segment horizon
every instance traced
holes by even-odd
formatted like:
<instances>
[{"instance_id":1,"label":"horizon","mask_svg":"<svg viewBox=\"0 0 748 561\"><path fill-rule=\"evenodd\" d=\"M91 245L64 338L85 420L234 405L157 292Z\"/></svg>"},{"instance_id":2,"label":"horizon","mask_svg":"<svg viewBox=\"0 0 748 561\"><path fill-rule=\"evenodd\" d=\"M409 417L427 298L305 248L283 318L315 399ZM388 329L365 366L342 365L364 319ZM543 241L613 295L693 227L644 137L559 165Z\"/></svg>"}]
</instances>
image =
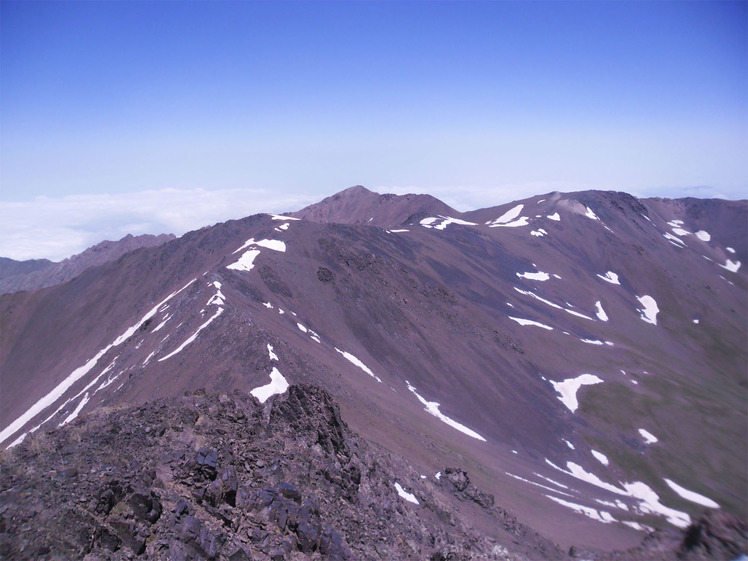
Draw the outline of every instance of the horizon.
<instances>
[{"instance_id":1,"label":"horizon","mask_svg":"<svg viewBox=\"0 0 748 561\"><path fill-rule=\"evenodd\" d=\"M103 242L117 242L129 236L151 235L155 236L162 235L173 235L179 238L191 231L195 231L207 227L211 227L226 221L240 219L257 214L279 214L298 211L307 206L320 202L325 199L348 189L359 186L379 195L388 194L402 195L413 194L420 194L431 195L450 206L461 214L470 211L502 206L510 206L517 202L528 198L559 193L566 195L591 191L608 192L618 192L614 190L559 191L538 192L528 196L485 207L472 207L460 209L425 191L410 191L402 188L399 192L372 189L362 185L354 185L325 196L318 200L309 202L302 207L291 209L261 210L247 214L228 218L214 222L202 224L195 227L186 229L178 233L171 231L133 233L128 231L118 236L106 237L99 239L88 238L89 242L79 242L78 249L55 259L44 256L38 257L27 257L20 259L0 253L0 258L10 258L18 261L33 260L49 260L55 262L60 262L79 254ZM711 198L735 202L744 201L748 199L728 199L724 197L692 197L687 196L678 198L697 198L705 200ZM670 198L668 197L637 197L642 199L655 198ZM70 252L70 245L63 249ZM84 248L80 243L89 243ZM4 247L2 240L0 240L0 247Z\"/></svg>"},{"instance_id":2,"label":"horizon","mask_svg":"<svg viewBox=\"0 0 748 561\"><path fill-rule=\"evenodd\" d=\"M748 101L748 4L742 1L569 3L548 2L174 3L31 3L9 0L0 4L0 65L2 72L0 115L0 256L63 259L103 240L132 235L184 232L254 213L294 211L359 182L376 193L429 193L460 211L496 206L550 191L616 190L642 197L744 199L748 190Z\"/></svg>"}]
</instances>

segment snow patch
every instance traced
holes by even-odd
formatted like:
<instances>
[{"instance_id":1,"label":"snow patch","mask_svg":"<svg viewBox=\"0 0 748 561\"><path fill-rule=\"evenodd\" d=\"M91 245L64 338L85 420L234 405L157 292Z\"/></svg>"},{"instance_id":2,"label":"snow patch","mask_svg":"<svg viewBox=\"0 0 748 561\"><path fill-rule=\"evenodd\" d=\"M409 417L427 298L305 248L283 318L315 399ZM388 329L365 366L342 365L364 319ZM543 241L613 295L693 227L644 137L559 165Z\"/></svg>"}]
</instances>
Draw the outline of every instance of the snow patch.
<instances>
[{"instance_id":1,"label":"snow patch","mask_svg":"<svg viewBox=\"0 0 748 561\"><path fill-rule=\"evenodd\" d=\"M564 439L564 441L571 450L575 450L575 448L573 444L568 440Z\"/></svg>"},{"instance_id":2,"label":"snow patch","mask_svg":"<svg viewBox=\"0 0 748 561\"><path fill-rule=\"evenodd\" d=\"M671 234L666 232L662 236L678 247L684 247L687 245L680 238L676 237Z\"/></svg>"},{"instance_id":3,"label":"snow patch","mask_svg":"<svg viewBox=\"0 0 748 561\"><path fill-rule=\"evenodd\" d=\"M406 492L400 484L396 482L394 485L397 492L398 496L407 501L417 505L420 503L415 496L416 495Z\"/></svg>"},{"instance_id":4,"label":"snow patch","mask_svg":"<svg viewBox=\"0 0 748 561\"><path fill-rule=\"evenodd\" d=\"M275 366L273 368L270 374L271 381L267 384L256 388L250 391L251 395L255 396L262 404L273 395L284 393L289 386L288 382Z\"/></svg>"},{"instance_id":5,"label":"snow patch","mask_svg":"<svg viewBox=\"0 0 748 561\"><path fill-rule=\"evenodd\" d=\"M580 341L587 344L597 345L601 346L605 344L603 341L592 339L587 339L581 338Z\"/></svg>"},{"instance_id":6,"label":"snow patch","mask_svg":"<svg viewBox=\"0 0 748 561\"><path fill-rule=\"evenodd\" d=\"M525 226L529 224L529 219L523 216L516 220L511 222L500 224L491 224L488 226L492 228L497 227L518 227Z\"/></svg>"},{"instance_id":7,"label":"snow patch","mask_svg":"<svg viewBox=\"0 0 748 561\"><path fill-rule=\"evenodd\" d=\"M731 247L726 247L725 250L732 254L735 254L735 249Z\"/></svg>"},{"instance_id":8,"label":"snow patch","mask_svg":"<svg viewBox=\"0 0 748 561\"><path fill-rule=\"evenodd\" d=\"M689 490L677 484L669 479L665 478L664 480L668 486L682 498L708 508L718 509L721 507L715 501L705 496Z\"/></svg>"},{"instance_id":9,"label":"snow patch","mask_svg":"<svg viewBox=\"0 0 748 561\"><path fill-rule=\"evenodd\" d=\"M641 428L639 429L638 430L639 434L644 438L646 444L653 444L658 442L658 438L653 435L653 434L642 428Z\"/></svg>"},{"instance_id":10,"label":"snow patch","mask_svg":"<svg viewBox=\"0 0 748 561\"><path fill-rule=\"evenodd\" d=\"M566 379L560 382L556 382L552 380L548 380L554 388L559 394L558 399L573 413L577 410L579 405L577 397L577 392L581 386L598 384L604 381L597 376L590 374L583 374L575 378Z\"/></svg>"},{"instance_id":11,"label":"snow patch","mask_svg":"<svg viewBox=\"0 0 748 561\"><path fill-rule=\"evenodd\" d=\"M536 326L548 330L552 330L553 328L547 325L534 321L526 319L521 318L517 318L510 316L506 316L510 319L518 323L523 326Z\"/></svg>"},{"instance_id":12,"label":"snow patch","mask_svg":"<svg viewBox=\"0 0 748 561\"><path fill-rule=\"evenodd\" d=\"M560 221L561 220L560 216L558 212L555 213L547 216L548 219L556 221Z\"/></svg>"},{"instance_id":13,"label":"snow patch","mask_svg":"<svg viewBox=\"0 0 748 561\"><path fill-rule=\"evenodd\" d=\"M696 237L702 241L707 242L711 241L711 237L709 233L705 231L701 230L695 232Z\"/></svg>"},{"instance_id":14,"label":"snow patch","mask_svg":"<svg viewBox=\"0 0 748 561\"><path fill-rule=\"evenodd\" d=\"M420 223L423 227L445 230L448 225L453 224L472 226L478 225L474 223L455 218L440 215L437 217L431 217L421 220ZM440 223L433 224L438 221Z\"/></svg>"},{"instance_id":15,"label":"snow patch","mask_svg":"<svg viewBox=\"0 0 748 561\"><path fill-rule=\"evenodd\" d=\"M72 413L57 426L61 427L67 424L76 418L82 409L89 400L89 393L86 393Z\"/></svg>"},{"instance_id":16,"label":"snow patch","mask_svg":"<svg viewBox=\"0 0 748 561\"><path fill-rule=\"evenodd\" d=\"M271 216L273 220L284 221L297 221L301 219L294 217L293 217L274 214L269 215Z\"/></svg>"},{"instance_id":17,"label":"snow patch","mask_svg":"<svg viewBox=\"0 0 748 561\"><path fill-rule=\"evenodd\" d=\"M609 271L604 275L597 274L598 277L612 284L620 285L619 279L617 274L611 271Z\"/></svg>"},{"instance_id":18,"label":"snow patch","mask_svg":"<svg viewBox=\"0 0 748 561\"><path fill-rule=\"evenodd\" d=\"M588 207L586 207L586 209L585 216L591 219L596 220L600 220L594 212Z\"/></svg>"},{"instance_id":19,"label":"snow patch","mask_svg":"<svg viewBox=\"0 0 748 561\"><path fill-rule=\"evenodd\" d=\"M520 273L516 273L517 277L524 278L531 280L540 281L545 281L549 279L550 275L546 273L541 271L536 273L530 272Z\"/></svg>"},{"instance_id":20,"label":"snow patch","mask_svg":"<svg viewBox=\"0 0 748 561\"><path fill-rule=\"evenodd\" d=\"M532 236L541 237L542 237L548 234L547 233L544 229L540 229L536 230L532 230L531 233Z\"/></svg>"},{"instance_id":21,"label":"snow patch","mask_svg":"<svg viewBox=\"0 0 748 561\"><path fill-rule=\"evenodd\" d=\"M513 221L518 218L520 214L524 207L524 204L520 204L507 211L498 218L491 222L486 223L489 224L494 224L496 225L501 224L505 224L509 222Z\"/></svg>"},{"instance_id":22,"label":"snow patch","mask_svg":"<svg viewBox=\"0 0 748 561\"><path fill-rule=\"evenodd\" d=\"M662 505L659 501L659 496L648 486L644 482L623 483L621 488L603 481L594 474L586 471L580 466L573 462L567 462L567 469L563 469L546 459L546 463L555 469L615 494L631 497L639 501L636 507L639 512L644 513L664 516L672 524L680 528L686 528L690 523L690 518L688 514Z\"/></svg>"},{"instance_id":23,"label":"snow patch","mask_svg":"<svg viewBox=\"0 0 748 561\"><path fill-rule=\"evenodd\" d=\"M642 296L636 296L637 300L642 304L642 308L637 310L640 314L641 319L646 322L657 326L657 315L659 312L658 306L654 298L648 295L644 295Z\"/></svg>"},{"instance_id":24,"label":"snow patch","mask_svg":"<svg viewBox=\"0 0 748 561\"><path fill-rule=\"evenodd\" d=\"M591 507L588 507L574 503L549 495L544 495L554 501L583 515L603 523L607 523L618 522L615 518L606 511L599 511Z\"/></svg>"},{"instance_id":25,"label":"snow patch","mask_svg":"<svg viewBox=\"0 0 748 561\"><path fill-rule=\"evenodd\" d=\"M425 407L426 411L448 425L465 434L471 437L482 441L486 441L486 439L476 432L443 414L439 410L440 404L437 402L430 402L417 393L417 389L406 380L407 387Z\"/></svg>"},{"instance_id":26,"label":"snow patch","mask_svg":"<svg viewBox=\"0 0 748 561\"><path fill-rule=\"evenodd\" d=\"M377 376L362 362L356 357L350 353L341 350L336 347L335 346L335 350L339 353L345 358L352 363L374 378L380 383L383 381Z\"/></svg>"},{"instance_id":27,"label":"snow patch","mask_svg":"<svg viewBox=\"0 0 748 561\"><path fill-rule=\"evenodd\" d=\"M256 257L260 254L260 250L249 250L242 255L239 260L227 266L228 269L236 270L241 271L250 271L254 266L254 261Z\"/></svg>"},{"instance_id":28,"label":"snow patch","mask_svg":"<svg viewBox=\"0 0 748 561\"><path fill-rule=\"evenodd\" d=\"M186 340L176 349L167 355L157 360L160 362L164 361L172 357L180 352L187 346L193 342L201 331L209 326L225 309L220 306L211 318L210 318L197 329L195 333Z\"/></svg>"},{"instance_id":29,"label":"snow patch","mask_svg":"<svg viewBox=\"0 0 748 561\"><path fill-rule=\"evenodd\" d=\"M262 247L276 251L282 252L286 252L286 246L284 242L279 240L273 240L267 239L256 241L252 237L239 248L233 252L235 254L247 248L251 248L240 257L238 261L227 266L228 269L244 271L249 271L253 268L256 257L260 254L260 250L256 247Z\"/></svg>"},{"instance_id":30,"label":"snow patch","mask_svg":"<svg viewBox=\"0 0 748 561\"><path fill-rule=\"evenodd\" d=\"M270 360L272 360L279 361L278 357L274 352L273 346L272 345L268 343L267 348L269 355Z\"/></svg>"},{"instance_id":31,"label":"snow patch","mask_svg":"<svg viewBox=\"0 0 748 561\"><path fill-rule=\"evenodd\" d=\"M741 262L737 261L733 262L734 261L727 259L725 265L721 265L719 266L731 272L736 273L737 273L741 266Z\"/></svg>"},{"instance_id":32,"label":"snow patch","mask_svg":"<svg viewBox=\"0 0 748 561\"><path fill-rule=\"evenodd\" d=\"M596 315L598 319L602 321L607 322L609 319L607 315L602 306L601 301L597 301L595 304L596 308Z\"/></svg>"},{"instance_id":33,"label":"snow patch","mask_svg":"<svg viewBox=\"0 0 748 561\"><path fill-rule=\"evenodd\" d=\"M527 479L509 472L504 472L509 476L516 479L528 484L533 485L546 490L552 492L570 497L573 497L573 495L534 481Z\"/></svg>"},{"instance_id":34,"label":"snow patch","mask_svg":"<svg viewBox=\"0 0 748 561\"><path fill-rule=\"evenodd\" d=\"M216 294L211 297L207 303L207 305L212 305L225 306L225 297L221 290L221 283L218 281L214 281L212 284L216 290Z\"/></svg>"},{"instance_id":35,"label":"snow patch","mask_svg":"<svg viewBox=\"0 0 748 561\"><path fill-rule=\"evenodd\" d=\"M593 449L594 450L591 450L592 455L601 463L605 466L609 466L609 461L606 455L598 451Z\"/></svg>"}]
</instances>

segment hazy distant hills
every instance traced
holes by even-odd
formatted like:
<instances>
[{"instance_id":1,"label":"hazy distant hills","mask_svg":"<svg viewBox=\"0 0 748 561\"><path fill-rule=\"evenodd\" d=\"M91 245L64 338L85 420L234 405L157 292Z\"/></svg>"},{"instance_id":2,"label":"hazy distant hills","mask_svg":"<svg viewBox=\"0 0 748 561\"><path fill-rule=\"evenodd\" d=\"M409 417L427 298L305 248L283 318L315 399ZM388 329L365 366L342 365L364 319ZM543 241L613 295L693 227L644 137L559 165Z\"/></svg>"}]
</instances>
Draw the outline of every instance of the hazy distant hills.
<instances>
[{"instance_id":1,"label":"hazy distant hills","mask_svg":"<svg viewBox=\"0 0 748 561\"><path fill-rule=\"evenodd\" d=\"M89 248L83 252L57 263L45 259L37 260L16 261L8 258L0 257L0 294L15 292L22 290L33 290L62 283L74 278L87 269L113 261L125 254L140 248L157 246L175 238L173 234L163 234L156 236L147 234L136 236L128 235L118 241L104 241Z\"/></svg>"},{"instance_id":2,"label":"hazy distant hills","mask_svg":"<svg viewBox=\"0 0 748 561\"><path fill-rule=\"evenodd\" d=\"M340 406L341 417L363 441L373 443L407 461L418 477L385 476L389 504L435 517L423 503L447 465L466 471L476 488L493 496L495 503L566 550L571 546L609 550L635 546L654 529L681 531L705 511L743 516L748 499L748 447L746 318L748 314L748 201L640 199L616 192L550 193L498 207L460 213L429 196L378 195L358 186L289 215L257 215L195 231L161 245L128 253L46 290L0 296L0 401L0 444L30 451L36 430L74 424L88 411L173 398L201 388L218 394L240 389L268 405L286 399L289 385L304 384L324 388ZM482 535L512 552L513 541L477 514L465 520L479 526ZM421 501L417 505L399 496L396 482Z\"/></svg>"}]
</instances>

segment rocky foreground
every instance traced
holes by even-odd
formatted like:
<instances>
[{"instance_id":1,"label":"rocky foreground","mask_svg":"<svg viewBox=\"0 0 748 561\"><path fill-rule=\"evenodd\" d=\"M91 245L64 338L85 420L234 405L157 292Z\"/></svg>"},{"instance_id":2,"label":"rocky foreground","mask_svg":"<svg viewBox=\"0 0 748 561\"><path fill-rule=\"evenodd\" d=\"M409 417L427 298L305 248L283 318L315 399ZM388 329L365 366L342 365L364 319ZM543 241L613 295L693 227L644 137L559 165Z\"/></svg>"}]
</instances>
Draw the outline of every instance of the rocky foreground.
<instances>
[{"instance_id":1,"label":"rocky foreground","mask_svg":"<svg viewBox=\"0 0 748 561\"><path fill-rule=\"evenodd\" d=\"M65 426L28 437L22 444L0 454L0 559L171 560L302 560L427 559L433 561L568 559L734 559L748 550L748 526L745 521L717 514L699 521L684 533L652 534L638 550L604 555L574 549L565 553L494 503L494 498L474 486L463 469L451 468L424 476L405 460L361 439L349 430L329 394L313 386L293 386L283 395L274 397L264 405L242 392L214 395L199 391L176 399L162 400L136 407L98 410ZM417 497L408 492L419 481Z\"/></svg>"}]
</instances>

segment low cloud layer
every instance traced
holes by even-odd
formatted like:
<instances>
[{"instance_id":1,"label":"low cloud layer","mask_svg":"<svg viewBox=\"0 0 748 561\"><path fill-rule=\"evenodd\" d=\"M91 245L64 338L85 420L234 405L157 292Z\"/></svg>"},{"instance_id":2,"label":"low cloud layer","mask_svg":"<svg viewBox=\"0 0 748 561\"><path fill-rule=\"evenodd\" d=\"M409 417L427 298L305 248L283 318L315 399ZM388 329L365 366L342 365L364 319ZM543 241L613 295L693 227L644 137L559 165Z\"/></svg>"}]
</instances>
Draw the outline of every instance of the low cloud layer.
<instances>
[{"instance_id":1,"label":"low cloud layer","mask_svg":"<svg viewBox=\"0 0 748 561\"><path fill-rule=\"evenodd\" d=\"M127 235L170 233L177 235L212 224L261 212L279 212L298 209L312 201L303 197L260 190L177 190L176 189L116 194L73 195L61 198L40 197L30 201L0 203L0 256L21 260L39 258L45 258L58 261L80 252L103 240L117 240Z\"/></svg>"}]
</instances>

